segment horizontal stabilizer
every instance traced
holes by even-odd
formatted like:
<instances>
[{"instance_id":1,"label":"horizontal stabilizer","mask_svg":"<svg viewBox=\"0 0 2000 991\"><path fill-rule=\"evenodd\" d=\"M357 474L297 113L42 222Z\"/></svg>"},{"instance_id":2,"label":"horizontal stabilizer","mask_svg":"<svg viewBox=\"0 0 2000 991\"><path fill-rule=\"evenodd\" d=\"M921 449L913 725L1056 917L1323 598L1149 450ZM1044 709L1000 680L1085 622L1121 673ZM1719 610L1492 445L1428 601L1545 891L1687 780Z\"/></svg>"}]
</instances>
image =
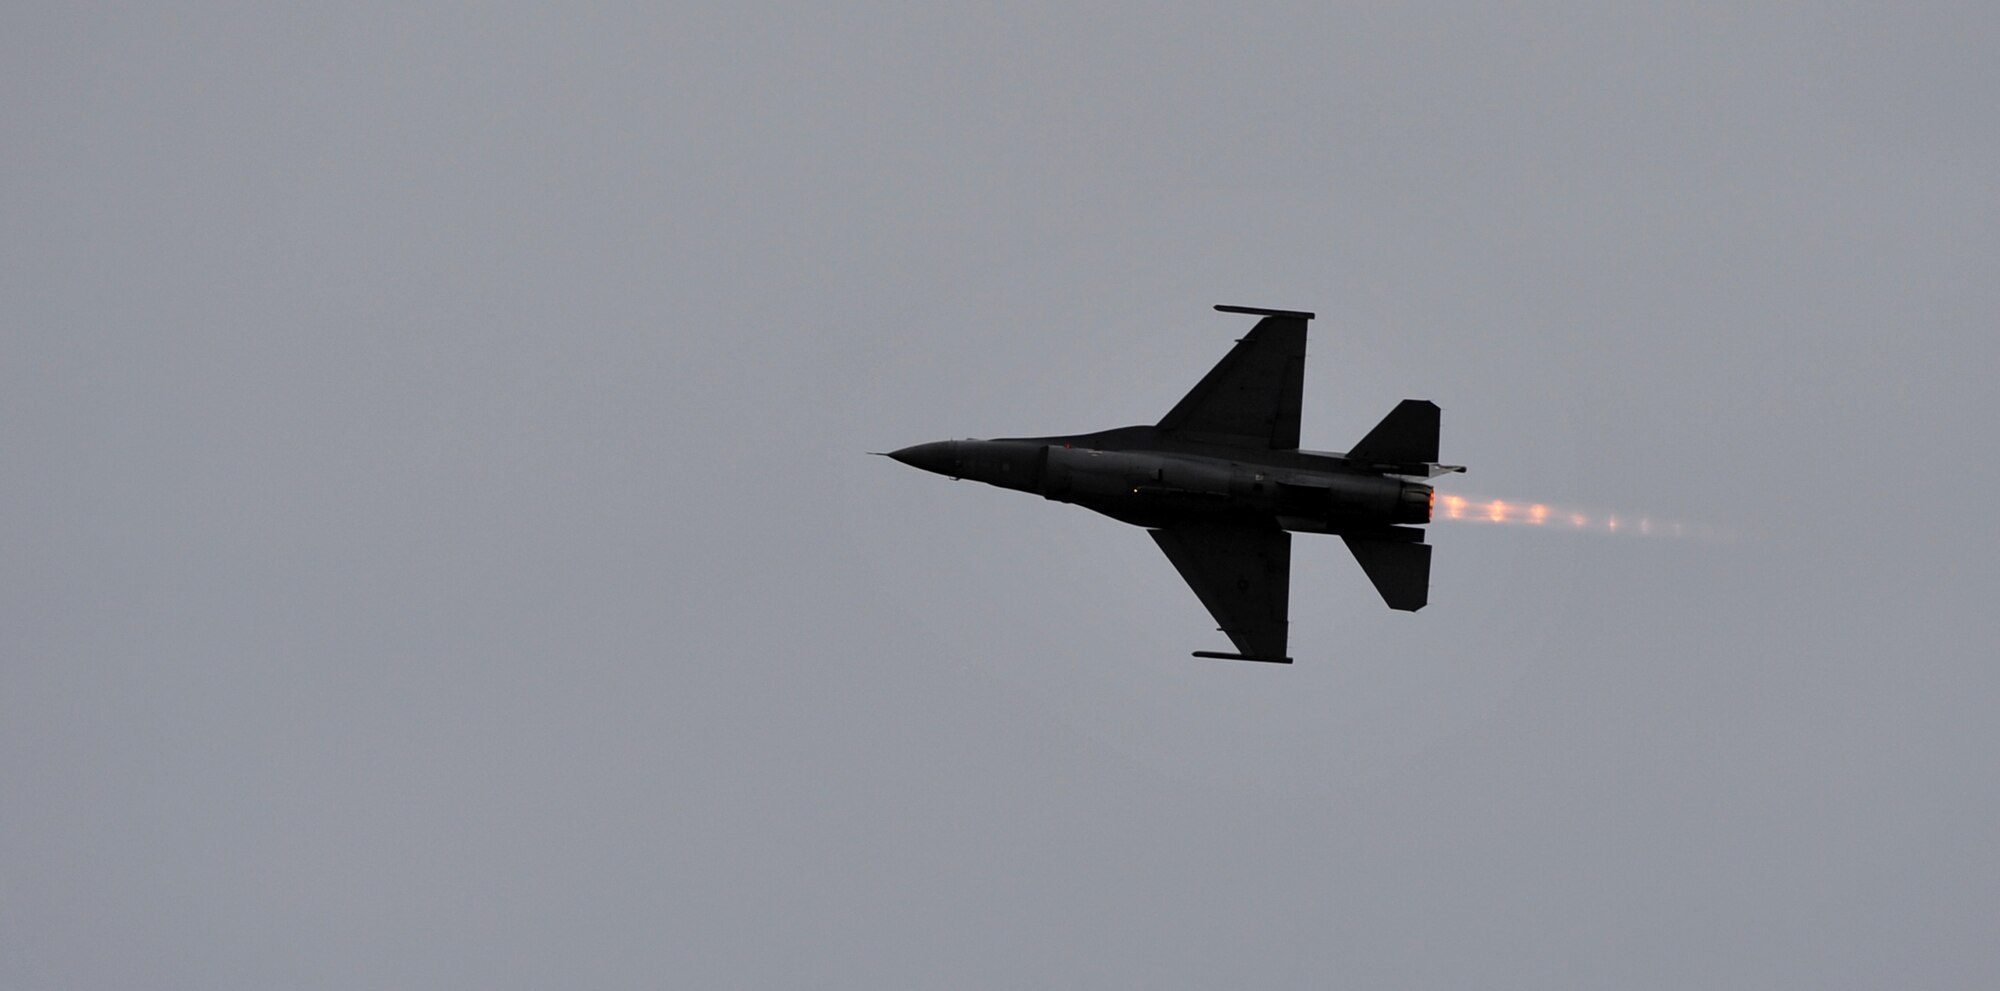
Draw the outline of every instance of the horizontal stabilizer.
<instances>
[{"instance_id":1,"label":"horizontal stabilizer","mask_svg":"<svg viewBox=\"0 0 2000 991\"><path fill-rule=\"evenodd\" d=\"M1432 547L1426 543L1375 540L1348 536L1343 539L1390 609L1417 611L1427 604L1430 565Z\"/></svg>"},{"instance_id":2,"label":"horizontal stabilizer","mask_svg":"<svg viewBox=\"0 0 2000 991\"><path fill-rule=\"evenodd\" d=\"M1438 461L1440 409L1430 401L1405 399L1381 420L1347 455L1351 461L1398 465L1426 465Z\"/></svg>"}]
</instances>

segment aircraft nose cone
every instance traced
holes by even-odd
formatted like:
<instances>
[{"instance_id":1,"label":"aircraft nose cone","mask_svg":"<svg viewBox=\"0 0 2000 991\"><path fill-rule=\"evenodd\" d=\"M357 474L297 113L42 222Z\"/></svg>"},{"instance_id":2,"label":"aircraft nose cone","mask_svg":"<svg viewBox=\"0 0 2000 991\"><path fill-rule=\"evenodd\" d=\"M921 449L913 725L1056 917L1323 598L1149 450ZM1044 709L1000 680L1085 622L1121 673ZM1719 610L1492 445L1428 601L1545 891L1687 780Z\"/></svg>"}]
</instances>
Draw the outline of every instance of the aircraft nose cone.
<instances>
[{"instance_id":1,"label":"aircraft nose cone","mask_svg":"<svg viewBox=\"0 0 2000 991\"><path fill-rule=\"evenodd\" d=\"M889 453L889 457L906 465L934 473L949 475L957 475L957 460L956 443L951 441L940 441L909 446Z\"/></svg>"}]
</instances>

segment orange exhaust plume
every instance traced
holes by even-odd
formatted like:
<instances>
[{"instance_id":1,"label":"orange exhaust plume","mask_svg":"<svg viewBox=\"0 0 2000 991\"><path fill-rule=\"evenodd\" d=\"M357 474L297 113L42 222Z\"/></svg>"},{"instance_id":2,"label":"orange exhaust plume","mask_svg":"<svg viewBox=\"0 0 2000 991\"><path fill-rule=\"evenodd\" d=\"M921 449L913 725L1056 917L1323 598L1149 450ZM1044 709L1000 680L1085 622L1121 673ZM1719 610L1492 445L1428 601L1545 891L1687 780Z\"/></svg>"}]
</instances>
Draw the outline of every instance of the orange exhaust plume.
<instances>
[{"instance_id":1,"label":"orange exhaust plume","mask_svg":"<svg viewBox=\"0 0 2000 991\"><path fill-rule=\"evenodd\" d=\"M1538 526L1555 526L1559 529L1598 533L1680 537L1691 536L1707 539L1728 539L1729 535L1707 527L1668 521L1655 522L1651 517L1638 517L1636 524L1622 524L1618 515L1538 503L1526 503L1452 495L1439 496L1434 492L1431 497L1433 510L1441 500L1444 511L1441 519L1484 524L1491 523Z\"/></svg>"}]
</instances>

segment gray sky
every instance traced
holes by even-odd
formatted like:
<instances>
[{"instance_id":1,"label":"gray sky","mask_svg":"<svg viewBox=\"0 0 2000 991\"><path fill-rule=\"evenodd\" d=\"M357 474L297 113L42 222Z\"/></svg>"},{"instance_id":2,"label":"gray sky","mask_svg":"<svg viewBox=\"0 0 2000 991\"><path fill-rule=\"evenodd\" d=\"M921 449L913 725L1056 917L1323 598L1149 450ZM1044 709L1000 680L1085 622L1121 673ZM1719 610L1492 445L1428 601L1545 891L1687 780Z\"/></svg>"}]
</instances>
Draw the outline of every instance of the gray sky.
<instances>
[{"instance_id":1,"label":"gray sky","mask_svg":"<svg viewBox=\"0 0 2000 991\"><path fill-rule=\"evenodd\" d=\"M0 984L10 988L1083 987L1978 987L2000 981L2000 759L1993 373L2000 364L2000 17L1980 4L1640 14L1576 7L1040 8L319 5L40 6L0 14L0 451ZM1212 303L1316 309L1303 429L1308 446L1342 449L1404 396L1440 402L1454 490L1731 527L1738 539L1699 542L1439 523L1432 606L1413 616L1385 610L1337 540L1296 543L1290 669L1191 659L1226 642L1144 534L1070 507L921 474L863 453L931 439L1088 430L1156 419L1248 326Z\"/></svg>"}]
</instances>

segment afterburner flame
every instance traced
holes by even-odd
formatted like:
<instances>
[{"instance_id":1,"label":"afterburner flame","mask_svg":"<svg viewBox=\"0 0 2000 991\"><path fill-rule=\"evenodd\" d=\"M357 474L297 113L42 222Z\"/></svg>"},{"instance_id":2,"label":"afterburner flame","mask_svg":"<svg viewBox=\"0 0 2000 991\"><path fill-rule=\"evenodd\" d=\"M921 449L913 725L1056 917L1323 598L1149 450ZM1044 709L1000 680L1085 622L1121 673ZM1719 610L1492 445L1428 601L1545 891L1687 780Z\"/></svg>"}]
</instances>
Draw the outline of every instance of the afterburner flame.
<instances>
[{"instance_id":1,"label":"afterburner flame","mask_svg":"<svg viewBox=\"0 0 2000 991\"><path fill-rule=\"evenodd\" d=\"M1444 512L1433 518L1481 524L1505 524L1537 526L1558 530L1639 536L1717 539L1728 536L1709 527L1670 521L1659 521L1650 516L1638 517L1636 525L1622 522L1617 514L1541 503L1526 503L1501 499L1433 494L1434 504L1441 504Z\"/></svg>"}]
</instances>

